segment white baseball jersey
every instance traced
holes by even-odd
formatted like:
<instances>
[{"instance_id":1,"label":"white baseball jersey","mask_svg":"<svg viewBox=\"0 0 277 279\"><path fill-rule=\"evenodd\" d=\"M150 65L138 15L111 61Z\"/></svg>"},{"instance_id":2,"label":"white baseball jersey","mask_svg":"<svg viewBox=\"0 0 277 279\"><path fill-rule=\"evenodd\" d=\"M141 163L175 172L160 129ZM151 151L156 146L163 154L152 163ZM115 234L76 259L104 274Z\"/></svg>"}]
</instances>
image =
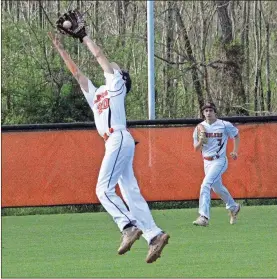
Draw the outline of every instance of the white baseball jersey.
<instances>
[{"instance_id":1,"label":"white baseball jersey","mask_svg":"<svg viewBox=\"0 0 277 279\"><path fill-rule=\"evenodd\" d=\"M222 175L226 170L228 166L228 161L226 155L226 149L228 138L233 138L238 135L238 129L229 122L218 119L210 125L206 121L200 122L205 128L206 132L206 136L208 140L207 144L203 144L202 153L202 157L213 157L217 155L220 157L212 161L204 160L204 165L205 177L201 185L199 203L199 214L209 219L210 217L211 189L225 202L227 210L234 210L238 205L234 200L226 187L222 183ZM197 135L197 127L196 127L193 134L194 144L195 146L198 142Z\"/></svg>"},{"instance_id":2,"label":"white baseball jersey","mask_svg":"<svg viewBox=\"0 0 277 279\"><path fill-rule=\"evenodd\" d=\"M106 80L106 85L103 85L97 88L92 84L91 80L88 81L89 92L87 92L82 88L81 88L84 95L94 114L94 119L97 130L99 134L103 137L104 134L110 135L109 128L113 128L114 130L127 128L126 127L125 99L126 93L126 86L124 86L125 82L122 78L122 76L119 71L114 69L114 74L104 73Z\"/></svg>"},{"instance_id":3,"label":"white baseball jersey","mask_svg":"<svg viewBox=\"0 0 277 279\"><path fill-rule=\"evenodd\" d=\"M106 84L97 89L89 79L88 83L89 93L82 88L84 95L94 114L94 120L99 134L103 137L105 133L110 137L105 142L105 154L100 169L96 187L96 193L99 200L103 206L112 217L122 232L124 228L129 223L135 225L143 231L143 236L149 244L153 238L162 232L162 231L155 223L147 203L141 194L133 169L133 161L135 149L135 142L131 134L126 128L125 102L126 90L125 82L122 77L119 71L114 70L114 74L103 73L106 79ZM118 183L123 197L128 206L128 208L119 196L115 192L115 188ZM113 133L108 130L111 128L115 129Z\"/></svg>"},{"instance_id":4,"label":"white baseball jersey","mask_svg":"<svg viewBox=\"0 0 277 279\"><path fill-rule=\"evenodd\" d=\"M202 155L203 157L207 157L219 155L220 157L222 156L226 156L226 149L228 138L234 138L238 133L238 129L231 123L227 121L224 121L220 119L218 119L211 125L204 121L200 123L205 127L206 132L206 136L208 140L207 144L204 144L202 150ZM197 127L196 127L193 134L194 145L198 144L197 133Z\"/></svg>"}]
</instances>

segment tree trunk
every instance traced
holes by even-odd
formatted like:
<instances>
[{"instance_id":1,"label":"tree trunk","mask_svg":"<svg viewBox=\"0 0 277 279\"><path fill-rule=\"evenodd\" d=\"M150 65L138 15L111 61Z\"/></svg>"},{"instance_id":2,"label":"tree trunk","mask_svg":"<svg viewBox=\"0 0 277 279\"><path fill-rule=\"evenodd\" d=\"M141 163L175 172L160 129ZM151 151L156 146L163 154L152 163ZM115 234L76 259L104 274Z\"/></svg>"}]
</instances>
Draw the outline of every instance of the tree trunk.
<instances>
[{"instance_id":1,"label":"tree trunk","mask_svg":"<svg viewBox=\"0 0 277 279\"><path fill-rule=\"evenodd\" d=\"M56 1L57 11L57 17L59 17L61 15L60 10L61 12L60 1L58 0Z\"/></svg>"},{"instance_id":2,"label":"tree trunk","mask_svg":"<svg viewBox=\"0 0 277 279\"><path fill-rule=\"evenodd\" d=\"M265 108L264 103L264 95L263 91L262 76L262 41L262 17L261 13L262 9L262 4L260 0L259 3L259 22L258 20L259 28L259 40L260 48L259 46L260 52L260 74L259 78L260 82L260 108L262 112L261 114L263 115L264 113Z\"/></svg>"},{"instance_id":3,"label":"tree trunk","mask_svg":"<svg viewBox=\"0 0 277 279\"><path fill-rule=\"evenodd\" d=\"M7 12L7 0L3 1L2 7L5 12Z\"/></svg>"},{"instance_id":4,"label":"tree trunk","mask_svg":"<svg viewBox=\"0 0 277 279\"><path fill-rule=\"evenodd\" d=\"M16 4L16 21L19 22L20 14L20 3L21 5L20 1L17 1Z\"/></svg>"},{"instance_id":5,"label":"tree trunk","mask_svg":"<svg viewBox=\"0 0 277 279\"><path fill-rule=\"evenodd\" d=\"M254 26L255 32L254 36L255 40L255 49L256 53L255 62L255 76L254 95L254 105L255 115L258 115L257 111L258 111L259 96L259 92L260 86L259 87L260 81L261 72L260 65L260 41L258 21L258 11L257 2L254 2L254 22L255 22Z\"/></svg>"},{"instance_id":6,"label":"tree trunk","mask_svg":"<svg viewBox=\"0 0 277 279\"><path fill-rule=\"evenodd\" d=\"M161 109L161 114L163 119L165 117L166 109L166 101L167 93L166 89L167 73L167 64L165 63L163 63L162 68L162 84L163 82L162 91ZM163 55L163 59L166 59L166 46L167 28L167 23L162 30L162 42L163 48L162 53ZM167 9L167 3L168 2L164 1L161 3L164 11L165 10ZM165 12L163 16L163 21L166 22L167 22L167 16Z\"/></svg>"},{"instance_id":7,"label":"tree trunk","mask_svg":"<svg viewBox=\"0 0 277 279\"><path fill-rule=\"evenodd\" d=\"M98 32L99 28L99 2L98 0L97 0L95 1L94 2L94 21L93 36L95 37Z\"/></svg>"},{"instance_id":8,"label":"tree trunk","mask_svg":"<svg viewBox=\"0 0 277 279\"><path fill-rule=\"evenodd\" d=\"M43 8L42 7L43 3L42 2L40 6L39 4L39 26L42 30L43 28Z\"/></svg>"},{"instance_id":9,"label":"tree trunk","mask_svg":"<svg viewBox=\"0 0 277 279\"><path fill-rule=\"evenodd\" d=\"M236 29L235 31L236 24L235 11L235 1L231 0L230 5L230 18L232 25L232 39L235 40L236 40L236 31L235 33Z\"/></svg>"},{"instance_id":10,"label":"tree trunk","mask_svg":"<svg viewBox=\"0 0 277 279\"><path fill-rule=\"evenodd\" d=\"M228 7L230 0L225 0L221 1L216 1L217 3L217 10L222 33L222 37L221 39L223 44L226 45L230 44L232 42L233 38L232 33L233 33L232 28L232 23L229 17L228 12Z\"/></svg>"},{"instance_id":11,"label":"tree trunk","mask_svg":"<svg viewBox=\"0 0 277 279\"><path fill-rule=\"evenodd\" d=\"M232 32L232 23L230 19L228 14L228 10L229 0L222 1L216 1L218 14L222 32L221 40L222 50L225 56L227 61L224 65L222 71L223 77L223 81L221 85L222 92L229 95L229 98L226 98L227 102L225 102L225 111L227 115L229 112L241 115L248 115L248 111L244 109L246 102L246 97L243 85L242 78L243 54L242 45L238 43L233 40Z\"/></svg>"},{"instance_id":12,"label":"tree trunk","mask_svg":"<svg viewBox=\"0 0 277 279\"><path fill-rule=\"evenodd\" d=\"M78 64L79 62L79 50L80 44L74 44L73 47L73 53L78 57L77 62ZM76 6L77 10L81 11L81 1L79 0L76 1Z\"/></svg>"},{"instance_id":13,"label":"tree trunk","mask_svg":"<svg viewBox=\"0 0 277 279\"><path fill-rule=\"evenodd\" d=\"M194 88L197 95L197 97L199 111L204 104L204 101L202 89L201 85L197 71L197 67L193 64L195 64L195 60L192 49L190 41L188 37L188 34L185 26L177 6L175 9L176 17L176 21L181 31L180 34L183 40L191 68L192 79Z\"/></svg>"},{"instance_id":14,"label":"tree trunk","mask_svg":"<svg viewBox=\"0 0 277 279\"><path fill-rule=\"evenodd\" d=\"M132 17L132 22L131 31L132 37L133 39L133 34L134 34L137 21L137 17L138 9L136 2L133 2L133 9L134 9L132 13L133 19ZM128 58L127 60L126 69L129 71L132 59L132 55L133 47L130 47L128 53Z\"/></svg>"},{"instance_id":15,"label":"tree trunk","mask_svg":"<svg viewBox=\"0 0 277 279\"><path fill-rule=\"evenodd\" d=\"M266 74L267 92L267 109L270 113L271 111L271 86L270 81L271 77L270 72L270 54L269 50L270 38L270 26L268 22L266 22Z\"/></svg>"},{"instance_id":16,"label":"tree trunk","mask_svg":"<svg viewBox=\"0 0 277 279\"><path fill-rule=\"evenodd\" d=\"M181 76L181 77L183 88L182 95L184 96L183 99L185 104L186 104L184 112L183 110L183 115L189 115L193 110L193 104L190 100L190 96L188 91L187 86L186 80L184 75ZM180 73L182 70L182 65L185 60L185 57L181 55L177 55L179 56L178 61L178 66ZM178 52L181 53L182 53L181 43L179 39L177 43L178 45Z\"/></svg>"},{"instance_id":17,"label":"tree trunk","mask_svg":"<svg viewBox=\"0 0 277 279\"><path fill-rule=\"evenodd\" d=\"M172 9L173 5L172 1L167 1L167 10L166 39L165 58L168 62L172 60L172 54L173 34L173 16ZM166 75L165 84L165 117L171 117L171 108L172 110L174 96L173 95L174 93L172 89L173 85L173 81L170 75L170 71L172 66L167 63L165 63L165 70L166 72L165 77Z\"/></svg>"},{"instance_id":18,"label":"tree trunk","mask_svg":"<svg viewBox=\"0 0 277 279\"><path fill-rule=\"evenodd\" d=\"M206 64L207 63L206 54L207 35L208 31L207 22L207 18L205 18L205 15L204 4L201 0L199 3L200 4L201 18L201 59L204 65L203 67L204 73L203 83L203 87L206 92L206 99L210 101L213 101L212 98L210 91L209 82L209 77L208 70Z\"/></svg>"},{"instance_id":19,"label":"tree trunk","mask_svg":"<svg viewBox=\"0 0 277 279\"><path fill-rule=\"evenodd\" d=\"M116 10L118 25L118 39L116 44L116 48L125 46L125 39L124 37L126 33L126 22L127 14L128 10L129 0L124 0L126 1L116 1L116 5L117 9Z\"/></svg>"},{"instance_id":20,"label":"tree trunk","mask_svg":"<svg viewBox=\"0 0 277 279\"><path fill-rule=\"evenodd\" d=\"M250 81L250 69L249 64L250 66L249 47L249 25L250 9L250 5L248 1L244 1L243 4L243 25L242 23L243 28L241 36L241 43L245 60L245 67L243 78L245 82L244 83L245 92L246 98L246 103L245 107L247 108L249 103L250 94L249 90L250 86L249 87Z\"/></svg>"}]
</instances>

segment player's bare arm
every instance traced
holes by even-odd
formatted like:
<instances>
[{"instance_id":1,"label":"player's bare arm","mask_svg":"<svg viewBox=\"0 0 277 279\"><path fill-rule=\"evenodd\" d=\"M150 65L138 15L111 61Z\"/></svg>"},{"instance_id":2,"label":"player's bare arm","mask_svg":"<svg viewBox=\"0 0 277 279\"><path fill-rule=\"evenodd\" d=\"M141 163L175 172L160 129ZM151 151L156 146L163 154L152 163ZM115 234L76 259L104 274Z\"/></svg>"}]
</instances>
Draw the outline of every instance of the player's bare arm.
<instances>
[{"instance_id":1,"label":"player's bare arm","mask_svg":"<svg viewBox=\"0 0 277 279\"><path fill-rule=\"evenodd\" d=\"M194 146L194 150L197 151L201 151L203 147L203 140L201 139L199 139L198 143Z\"/></svg>"},{"instance_id":2,"label":"player's bare arm","mask_svg":"<svg viewBox=\"0 0 277 279\"><path fill-rule=\"evenodd\" d=\"M88 37L90 36L85 36L83 39L83 44L85 44L90 51L94 56L103 70L104 72L112 74L114 73L113 68L111 64L108 60L106 56L104 54L101 48L94 42Z\"/></svg>"},{"instance_id":3,"label":"player's bare arm","mask_svg":"<svg viewBox=\"0 0 277 279\"><path fill-rule=\"evenodd\" d=\"M67 67L78 82L83 89L88 92L88 78L82 73L66 51L60 42L57 36L52 36L54 35L50 32L48 32L48 35L50 39L51 39L53 44L58 51L60 55L63 59Z\"/></svg>"},{"instance_id":4,"label":"player's bare arm","mask_svg":"<svg viewBox=\"0 0 277 279\"><path fill-rule=\"evenodd\" d=\"M234 139L234 143L233 150L230 154L230 155L235 161L238 157L238 153L240 138L238 133Z\"/></svg>"}]
</instances>

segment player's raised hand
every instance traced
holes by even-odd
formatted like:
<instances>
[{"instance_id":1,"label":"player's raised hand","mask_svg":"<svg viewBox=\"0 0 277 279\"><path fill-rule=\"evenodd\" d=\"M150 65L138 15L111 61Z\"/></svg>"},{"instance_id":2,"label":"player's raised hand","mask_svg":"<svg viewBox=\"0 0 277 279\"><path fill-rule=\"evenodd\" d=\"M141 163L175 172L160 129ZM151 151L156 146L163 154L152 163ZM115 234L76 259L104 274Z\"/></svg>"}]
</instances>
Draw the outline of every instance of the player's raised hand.
<instances>
[{"instance_id":1,"label":"player's raised hand","mask_svg":"<svg viewBox=\"0 0 277 279\"><path fill-rule=\"evenodd\" d=\"M60 41L56 33L54 36L52 32L48 32L48 34L47 32L48 36L51 40L55 47L59 49L62 48Z\"/></svg>"},{"instance_id":2,"label":"player's raised hand","mask_svg":"<svg viewBox=\"0 0 277 279\"><path fill-rule=\"evenodd\" d=\"M234 151L230 153L230 156L233 157L231 158L235 160L239 157L238 156L237 152L234 152Z\"/></svg>"}]
</instances>

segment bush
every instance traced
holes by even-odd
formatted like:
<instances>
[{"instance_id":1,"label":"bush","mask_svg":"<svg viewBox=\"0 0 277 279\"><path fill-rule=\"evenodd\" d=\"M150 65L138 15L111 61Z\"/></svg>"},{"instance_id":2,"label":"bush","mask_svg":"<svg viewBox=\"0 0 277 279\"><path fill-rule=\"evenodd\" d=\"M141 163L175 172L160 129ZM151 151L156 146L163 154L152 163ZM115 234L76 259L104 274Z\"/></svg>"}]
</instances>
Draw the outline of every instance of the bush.
<instances>
[{"instance_id":1,"label":"bush","mask_svg":"<svg viewBox=\"0 0 277 279\"><path fill-rule=\"evenodd\" d=\"M34 207L28 207L6 208L2 208L1 216L17 216L32 215L55 214L82 213L93 212L106 212L102 205L98 204L85 204L83 205L76 205L56 206ZM198 199L193 201L172 201L148 202L150 209L160 210L167 209L195 208L198 208ZM237 201L243 206L248 206L271 205L277 205L277 199L243 199ZM211 205L213 207L225 207L224 203L220 200L212 200Z\"/></svg>"}]
</instances>

